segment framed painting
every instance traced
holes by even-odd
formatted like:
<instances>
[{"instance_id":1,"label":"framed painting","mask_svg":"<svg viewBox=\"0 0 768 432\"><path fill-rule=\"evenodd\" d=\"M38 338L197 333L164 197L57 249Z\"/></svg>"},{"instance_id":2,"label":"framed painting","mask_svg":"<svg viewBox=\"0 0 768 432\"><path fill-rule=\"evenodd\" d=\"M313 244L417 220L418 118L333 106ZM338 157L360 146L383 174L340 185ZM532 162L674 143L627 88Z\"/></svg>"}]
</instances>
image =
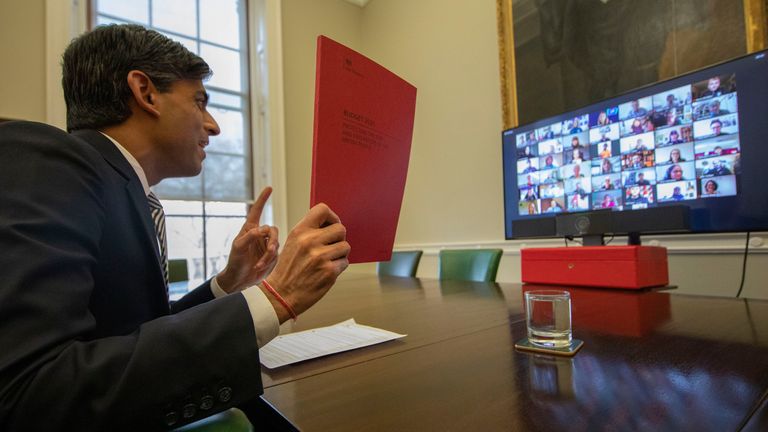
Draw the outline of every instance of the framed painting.
<instances>
[{"instance_id":1,"label":"framed painting","mask_svg":"<svg viewBox=\"0 0 768 432\"><path fill-rule=\"evenodd\" d=\"M645 0L641 2L632 0L497 0L498 33L503 124L505 129L570 110L649 84L766 48L766 0Z\"/></svg>"}]
</instances>

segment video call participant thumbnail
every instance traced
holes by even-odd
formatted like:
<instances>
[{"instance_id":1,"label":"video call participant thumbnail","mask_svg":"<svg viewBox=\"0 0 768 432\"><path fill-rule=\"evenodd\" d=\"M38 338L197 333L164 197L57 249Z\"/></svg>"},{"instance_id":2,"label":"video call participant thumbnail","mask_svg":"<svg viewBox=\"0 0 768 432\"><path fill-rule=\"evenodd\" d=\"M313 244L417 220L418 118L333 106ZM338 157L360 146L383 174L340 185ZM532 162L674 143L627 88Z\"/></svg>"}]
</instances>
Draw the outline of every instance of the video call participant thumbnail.
<instances>
[{"instance_id":1,"label":"video call participant thumbnail","mask_svg":"<svg viewBox=\"0 0 768 432\"><path fill-rule=\"evenodd\" d=\"M548 199L541 199L541 213L559 213L565 211L565 206L563 196L558 198Z\"/></svg>"},{"instance_id":2,"label":"video call participant thumbnail","mask_svg":"<svg viewBox=\"0 0 768 432\"><path fill-rule=\"evenodd\" d=\"M572 194L574 195L566 195L567 200L568 210L571 211L580 211L589 210L589 195Z\"/></svg>"},{"instance_id":3,"label":"video call participant thumbnail","mask_svg":"<svg viewBox=\"0 0 768 432\"><path fill-rule=\"evenodd\" d=\"M592 194L592 209L610 209L617 208L622 206L622 190L612 190L614 191L596 192Z\"/></svg>"},{"instance_id":4,"label":"video call participant thumbnail","mask_svg":"<svg viewBox=\"0 0 768 432\"><path fill-rule=\"evenodd\" d=\"M699 180L699 186L700 196L703 198L711 198L718 197L733 196L737 194L736 176L732 175L728 175L724 176L703 178Z\"/></svg>"},{"instance_id":5,"label":"video call participant thumbnail","mask_svg":"<svg viewBox=\"0 0 768 432\"><path fill-rule=\"evenodd\" d=\"M661 183L657 185L657 194L659 202L669 202L696 199L697 197L697 190L696 181L683 181L679 182Z\"/></svg>"},{"instance_id":6,"label":"video call participant thumbnail","mask_svg":"<svg viewBox=\"0 0 768 432\"><path fill-rule=\"evenodd\" d=\"M539 214L539 205L538 201L520 201L519 204L518 211L520 215L532 215Z\"/></svg>"},{"instance_id":7,"label":"video call participant thumbnail","mask_svg":"<svg viewBox=\"0 0 768 432\"><path fill-rule=\"evenodd\" d=\"M693 84L693 88L694 102L703 99L716 97L736 91L736 79L735 74L725 74L727 75L713 76L706 80L697 82Z\"/></svg>"},{"instance_id":8,"label":"video call participant thumbnail","mask_svg":"<svg viewBox=\"0 0 768 432\"><path fill-rule=\"evenodd\" d=\"M654 202L653 186L645 186L635 185L625 189L625 204L633 208L643 208Z\"/></svg>"},{"instance_id":9,"label":"video call participant thumbnail","mask_svg":"<svg viewBox=\"0 0 768 432\"><path fill-rule=\"evenodd\" d=\"M667 182L687 180L694 180L696 177L694 162L686 162L663 165L656 166L656 173L658 182Z\"/></svg>"}]
</instances>

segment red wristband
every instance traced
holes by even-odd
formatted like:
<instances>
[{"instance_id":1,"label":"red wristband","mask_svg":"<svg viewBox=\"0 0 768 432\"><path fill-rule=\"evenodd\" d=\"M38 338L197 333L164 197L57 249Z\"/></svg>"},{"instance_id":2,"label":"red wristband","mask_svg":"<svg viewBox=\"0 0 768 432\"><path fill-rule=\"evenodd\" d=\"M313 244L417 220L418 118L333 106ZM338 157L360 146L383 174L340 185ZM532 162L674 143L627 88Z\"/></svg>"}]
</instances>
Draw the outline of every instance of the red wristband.
<instances>
[{"instance_id":1,"label":"red wristband","mask_svg":"<svg viewBox=\"0 0 768 432\"><path fill-rule=\"evenodd\" d=\"M265 289L271 293L278 301L288 312L292 320L294 321L297 319L297 315L293 309L283 297L264 279L262 283Z\"/></svg>"}]
</instances>

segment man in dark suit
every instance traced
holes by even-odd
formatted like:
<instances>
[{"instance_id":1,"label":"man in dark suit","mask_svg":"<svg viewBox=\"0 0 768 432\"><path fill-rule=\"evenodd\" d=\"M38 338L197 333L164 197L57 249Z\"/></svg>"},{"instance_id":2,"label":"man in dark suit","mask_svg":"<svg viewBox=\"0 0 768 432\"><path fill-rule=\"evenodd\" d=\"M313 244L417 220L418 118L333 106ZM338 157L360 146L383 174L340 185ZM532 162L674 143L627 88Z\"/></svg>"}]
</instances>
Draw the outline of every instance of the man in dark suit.
<instances>
[{"instance_id":1,"label":"man in dark suit","mask_svg":"<svg viewBox=\"0 0 768 432\"><path fill-rule=\"evenodd\" d=\"M201 81L211 74L206 62L161 34L136 26L103 26L74 40L63 56L63 81L69 134L47 125L13 121L0 126L0 357L0 430L153 430L175 427L254 400L262 391L258 349L277 334L279 324L317 303L347 266L349 248L340 219L325 205L314 206L290 233L278 259L277 228L257 224L271 189L262 192L232 246L229 262L219 275L169 306L164 278L162 228L152 222L150 186L168 177L192 176L200 173L209 137L220 131L206 107L208 97Z\"/></svg>"}]
</instances>

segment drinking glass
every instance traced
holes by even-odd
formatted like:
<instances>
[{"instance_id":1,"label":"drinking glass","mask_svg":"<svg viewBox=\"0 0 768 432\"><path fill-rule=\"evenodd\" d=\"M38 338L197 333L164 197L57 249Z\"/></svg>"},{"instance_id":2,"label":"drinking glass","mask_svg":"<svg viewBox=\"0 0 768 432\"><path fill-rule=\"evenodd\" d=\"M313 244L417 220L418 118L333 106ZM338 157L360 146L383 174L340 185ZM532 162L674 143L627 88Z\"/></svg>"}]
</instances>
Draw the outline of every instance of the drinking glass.
<instances>
[{"instance_id":1,"label":"drinking glass","mask_svg":"<svg viewBox=\"0 0 768 432\"><path fill-rule=\"evenodd\" d=\"M530 343L536 346L548 348L561 348L570 346L572 339L571 316L571 301L569 292L553 290L525 291L527 332Z\"/></svg>"}]
</instances>

